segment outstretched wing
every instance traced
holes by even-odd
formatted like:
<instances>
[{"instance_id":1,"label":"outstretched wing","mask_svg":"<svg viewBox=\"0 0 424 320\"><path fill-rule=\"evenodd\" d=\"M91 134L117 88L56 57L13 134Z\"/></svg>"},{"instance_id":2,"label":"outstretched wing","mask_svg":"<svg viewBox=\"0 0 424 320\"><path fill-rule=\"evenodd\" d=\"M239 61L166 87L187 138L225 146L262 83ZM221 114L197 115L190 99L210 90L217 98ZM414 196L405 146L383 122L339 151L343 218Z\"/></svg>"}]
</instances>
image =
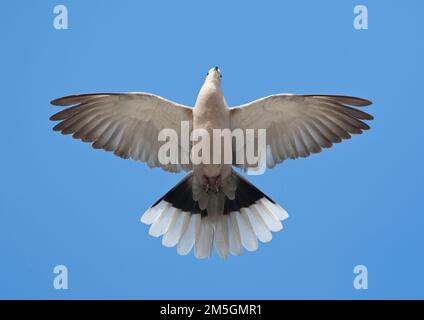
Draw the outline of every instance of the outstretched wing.
<instances>
[{"instance_id":1,"label":"outstretched wing","mask_svg":"<svg viewBox=\"0 0 424 320\"><path fill-rule=\"evenodd\" d=\"M145 162L151 167L159 167L171 172L178 172L182 170L191 170L191 164L161 164L158 159L158 151L163 142L158 141L158 135L161 130L166 128L175 130L180 138L181 132L181 121L188 121L191 129L192 125L192 109L149 93L103 93L99 94L89 94L69 96L54 100L50 103L59 106L72 106L57 113L50 118L53 121L60 121L53 129L64 134L72 134L73 138L92 143L93 148L113 151L115 155L126 159L130 158ZM185 150L178 144L179 155L188 154L190 150Z\"/></svg>"},{"instance_id":2,"label":"outstretched wing","mask_svg":"<svg viewBox=\"0 0 424 320\"><path fill-rule=\"evenodd\" d=\"M354 97L331 95L300 95L276 94L231 109L231 129L266 129L267 155L267 167L271 168L286 159L294 159L300 157L306 157L313 153L318 153L324 148L330 148L334 143L338 143L345 139L351 138L351 134L359 134L370 128L363 120L373 120L372 116L351 106L361 107L369 105L373 102L363 99ZM249 166L245 163L237 165L245 169Z\"/></svg>"}]
</instances>

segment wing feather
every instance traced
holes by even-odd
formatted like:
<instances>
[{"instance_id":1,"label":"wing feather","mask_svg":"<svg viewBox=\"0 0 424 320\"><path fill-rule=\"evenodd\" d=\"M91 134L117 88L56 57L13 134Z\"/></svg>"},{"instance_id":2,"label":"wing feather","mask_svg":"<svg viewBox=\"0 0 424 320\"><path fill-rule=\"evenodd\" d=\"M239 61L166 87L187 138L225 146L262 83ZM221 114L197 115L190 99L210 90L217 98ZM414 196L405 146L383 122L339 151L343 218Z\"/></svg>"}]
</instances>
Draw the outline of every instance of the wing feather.
<instances>
[{"instance_id":1,"label":"wing feather","mask_svg":"<svg viewBox=\"0 0 424 320\"><path fill-rule=\"evenodd\" d=\"M362 120L372 120L373 116L361 110L352 107L362 107L370 105L371 101L365 99L347 96L329 95L301 95L279 94L259 99L244 105L231 109L231 129L266 129L267 146L268 150L267 155L273 158L266 161L269 168L287 159L294 159L300 157L307 157L311 154L321 152L322 148L330 148L334 143L338 143L345 139L350 139L352 134L360 134L371 127ZM249 167L247 163L238 165L245 169Z\"/></svg>"},{"instance_id":2,"label":"wing feather","mask_svg":"<svg viewBox=\"0 0 424 320\"><path fill-rule=\"evenodd\" d=\"M63 134L72 134L73 138L92 143L93 148L114 152L118 156L126 159L130 158L146 162L151 167L160 167L167 171L176 172L183 170L191 170L191 164L161 164L158 160L158 152L161 145L158 140L158 135L161 129L174 129L180 137L181 131L181 121L187 121L192 129L192 109L152 94L144 93L100 93L68 96L51 101L53 105L69 107L51 116L51 120L60 122L52 129ZM178 145L179 154L190 152Z\"/></svg>"}]
</instances>

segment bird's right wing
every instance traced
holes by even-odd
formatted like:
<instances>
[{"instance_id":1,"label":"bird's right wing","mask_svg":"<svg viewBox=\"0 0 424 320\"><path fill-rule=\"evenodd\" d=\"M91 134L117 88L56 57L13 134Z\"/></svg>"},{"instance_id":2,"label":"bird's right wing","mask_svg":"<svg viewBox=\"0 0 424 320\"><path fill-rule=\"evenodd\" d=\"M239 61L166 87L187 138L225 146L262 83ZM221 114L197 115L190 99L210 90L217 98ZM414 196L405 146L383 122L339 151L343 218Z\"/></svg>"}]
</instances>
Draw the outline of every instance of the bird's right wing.
<instances>
[{"instance_id":1,"label":"bird's right wing","mask_svg":"<svg viewBox=\"0 0 424 320\"><path fill-rule=\"evenodd\" d=\"M126 159L130 158L143 161L151 167L160 167L167 171L176 172L183 170L191 170L191 164L181 164L180 160L178 164L162 164L158 158L159 148L164 143L158 140L159 132L163 129L174 129L178 136L178 147L179 155L188 154L190 150L185 150L179 143L181 135L181 121L188 121L190 132L192 127L192 109L149 93L103 93L101 94L88 94L63 97L52 101L52 105L63 106L71 106L57 113L50 118L53 121L61 121L54 127L54 131L60 131L64 134L73 134L74 139L79 139L85 142L91 142L93 148L113 151L115 155Z\"/></svg>"},{"instance_id":2,"label":"bird's right wing","mask_svg":"<svg viewBox=\"0 0 424 320\"><path fill-rule=\"evenodd\" d=\"M313 153L318 153L324 148L329 148L334 144L350 138L352 134L360 134L364 130L370 129L368 125L360 120L373 120L372 116L351 106L360 107L370 105L370 101L354 97L331 95L305 95L275 94L231 109L231 129L266 129L267 154L266 155L267 167L271 168L286 159L294 159L300 157L306 157ZM247 163L236 164L244 169L248 167Z\"/></svg>"}]
</instances>

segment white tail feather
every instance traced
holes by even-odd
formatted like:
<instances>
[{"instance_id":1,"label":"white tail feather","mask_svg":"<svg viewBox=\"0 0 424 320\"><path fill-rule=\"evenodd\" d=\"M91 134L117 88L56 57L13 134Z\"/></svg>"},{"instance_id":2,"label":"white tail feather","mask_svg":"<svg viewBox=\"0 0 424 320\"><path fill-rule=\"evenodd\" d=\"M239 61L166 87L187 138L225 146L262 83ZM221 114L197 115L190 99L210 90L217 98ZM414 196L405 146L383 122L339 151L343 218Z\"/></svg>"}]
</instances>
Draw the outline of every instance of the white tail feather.
<instances>
[{"instance_id":1,"label":"white tail feather","mask_svg":"<svg viewBox=\"0 0 424 320\"><path fill-rule=\"evenodd\" d=\"M256 204L252 206L258 211L264 222L270 231L275 232L281 231L283 227L277 215L268 210L266 207L260 204Z\"/></svg>"},{"instance_id":2,"label":"white tail feather","mask_svg":"<svg viewBox=\"0 0 424 320\"><path fill-rule=\"evenodd\" d=\"M173 247L177 244L181 237L182 233L185 229L189 221L190 217L190 213L185 212L181 212L179 213L178 213L176 218L173 224L169 229L167 233L163 236L162 240L162 244L166 247Z\"/></svg>"},{"instance_id":3,"label":"white tail feather","mask_svg":"<svg viewBox=\"0 0 424 320\"><path fill-rule=\"evenodd\" d=\"M257 250L258 246L258 244L256 236L250 222L246 213L246 208L242 208L241 211L236 213L237 220L239 227L241 239L242 244L245 249L249 251L253 251Z\"/></svg>"},{"instance_id":4,"label":"white tail feather","mask_svg":"<svg viewBox=\"0 0 424 320\"><path fill-rule=\"evenodd\" d=\"M170 215L176 210L170 210L171 206L169 203L166 207L161 210L161 212L158 217L155 221L151 226L149 230L149 234L154 237L158 237L164 234L167 230L170 221L172 216Z\"/></svg>"},{"instance_id":5,"label":"white tail feather","mask_svg":"<svg viewBox=\"0 0 424 320\"><path fill-rule=\"evenodd\" d=\"M281 221L287 219L288 214L282 207L263 197L248 208L243 208L239 211L235 211L225 215L219 213L212 217L182 211L173 207L169 202L162 201L154 207L147 210L140 220L144 223L150 224L149 234L156 237L163 236L162 244L167 247L177 247L177 252L181 255L187 255L194 248L195 256L200 259L211 257L212 249L214 245L220 258L226 258L230 252L233 255L240 255L243 247L248 251L255 251L258 247L258 240L264 243L269 242L272 238L272 233L282 230L283 226Z\"/></svg>"},{"instance_id":6,"label":"white tail feather","mask_svg":"<svg viewBox=\"0 0 424 320\"><path fill-rule=\"evenodd\" d=\"M195 242L195 256L200 259L209 257L211 256L213 240L214 236L214 227L212 221L207 216L202 218L200 230Z\"/></svg>"},{"instance_id":7,"label":"white tail feather","mask_svg":"<svg viewBox=\"0 0 424 320\"><path fill-rule=\"evenodd\" d=\"M169 204L163 201L156 205L157 206L151 208L144 213L141 218L141 222L142 222L149 225L155 222L156 220L160 215L163 211L163 209Z\"/></svg>"},{"instance_id":8,"label":"white tail feather","mask_svg":"<svg viewBox=\"0 0 424 320\"><path fill-rule=\"evenodd\" d=\"M182 235L181 239L179 241L177 246L177 250L178 254L182 255L186 255L190 252L193 247L195 242L196 236L199 232L200 227L201 219L200 215L196 214L195 215L191 215L189 223L186 230Z\"/></svg>"},{"instance_id":9,"label":"white tail feather","mask_svg":"<svg viewBox=\"0 0 424 320\"><path fill-rule=\"evenodd\" d=\"M228 215L223 215L215 221L215 230L214 243L218 253L221 258L227 258L229 250L228 228L228 224L227 221Z\"/></svg>"},{"instance_id":10,"label":"white tail feather","mask_svg":"<svg viewBox=\"0 0 424 320\"><path fill-rule=\"evenodd\" d=\"M266 198L262 198L260 201L269 211L276 214L279 220L283 221L287 219L288 218L288 214L283 208L278 205L271 202L267 199Z\"/></svg>"},{"instance_id":11,"label":"white tail feather","mask_svg":"<svg viewBox=\"0 0 424 320\"><path fill-rule=\"evenodd\" d=\"M241 253L242 247L239 229L238 224L236 218L236 214L235 212L231 212L227 219L228 224L229 236L229 249L231 253L232 254L236 256L240 255Z\"/></svg>"},{"instance_id":12,"label":"white tail feather","mask_svg":"<svg viewBox=\"0 0 424 320\"><path fill-rule=\"evenodd\" d=\"M263 221L263 220L253 205L251 207L246 209L249 220L250 221L254 231L259 241L266 243L272 240L272 234Z\"/></svg>"}]
</instances>

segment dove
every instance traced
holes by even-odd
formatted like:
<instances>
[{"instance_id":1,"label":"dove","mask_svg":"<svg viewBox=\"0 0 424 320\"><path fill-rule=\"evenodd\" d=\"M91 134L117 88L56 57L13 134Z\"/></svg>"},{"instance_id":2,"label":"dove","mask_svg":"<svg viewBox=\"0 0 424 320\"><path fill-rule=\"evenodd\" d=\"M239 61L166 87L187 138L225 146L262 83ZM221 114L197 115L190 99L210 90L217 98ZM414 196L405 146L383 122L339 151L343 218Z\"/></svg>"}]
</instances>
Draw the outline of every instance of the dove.
<instances>
[{"instance_id":1,"label":"dove","mask_svg":"<svg viewBox=\"0 0 424 320\"><path fill-rule=\"evenodd\" d=\"M267 168L272 168L286 160L309 156L371 128L365 121L372 120L373 116L359 109L372 104L369 100L349 96L317 94L274 94L239 106L229 107L224 97L221 84L222 74L218 67L213 67L209 71L197 97L194 107L183 105L150 93L139 92L127 93L98 93L67 96L51 101L52 105L66 107L49 118L53 121L58 121L53 130L91 144L93 148L109 151L122 158L142 161L152 168L161 168L166 171L175 173L184 171L189 173L168 192L156 201L141 217L141 221L149 226L149 235L162 238L162 244L166 247L175 247L179 255L188 255L193 249L195 257L200 259L211 257L214 246L221 259L231 255L239 256L243 250L256 251L260 242L265 243L271 241L273 234L283 229L283 223L288 217L288 213L279 204L249 182L239 171L247 171L253 164L243 161L195 163L191 161L161 162L160 151L165 142L158 138L164 129L173 130L179 138L184 135L182 123L188 124L188 131L192 133L201 130L211 134L213 130L265 130L266 144L264 161ZM185 143L174 139L172 143L180 155L186 159L192 159L195 142ZM243 148L249 143L258 143L258 134L253 139L245 141ZM240 150L231 145L231 152L236 155ZM211 155L217 151L212 148Z\"/></svg>"}]
</instances>

